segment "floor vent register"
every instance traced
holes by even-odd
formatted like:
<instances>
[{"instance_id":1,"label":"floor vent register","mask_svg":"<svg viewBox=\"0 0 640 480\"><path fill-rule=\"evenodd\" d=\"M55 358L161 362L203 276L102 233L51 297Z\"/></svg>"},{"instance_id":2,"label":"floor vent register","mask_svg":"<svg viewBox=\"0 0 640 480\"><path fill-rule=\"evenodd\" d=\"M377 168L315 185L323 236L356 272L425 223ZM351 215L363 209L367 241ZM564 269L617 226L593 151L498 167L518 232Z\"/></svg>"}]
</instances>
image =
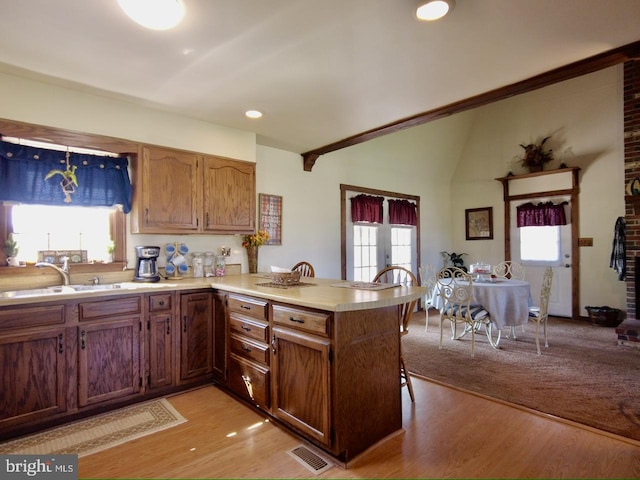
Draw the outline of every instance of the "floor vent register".
<instances>
[{"instance_id":1,"label":"floor vent register","mask_svg":"<svg viewBox=\"0 0 640 480\"><path fill-rule=\"evenodd\" d=\"M320 474L330 469L333 465L321 457L304 446L301 445L287 452L297 461L316 475Z\"/></svg>"}]
</instances>

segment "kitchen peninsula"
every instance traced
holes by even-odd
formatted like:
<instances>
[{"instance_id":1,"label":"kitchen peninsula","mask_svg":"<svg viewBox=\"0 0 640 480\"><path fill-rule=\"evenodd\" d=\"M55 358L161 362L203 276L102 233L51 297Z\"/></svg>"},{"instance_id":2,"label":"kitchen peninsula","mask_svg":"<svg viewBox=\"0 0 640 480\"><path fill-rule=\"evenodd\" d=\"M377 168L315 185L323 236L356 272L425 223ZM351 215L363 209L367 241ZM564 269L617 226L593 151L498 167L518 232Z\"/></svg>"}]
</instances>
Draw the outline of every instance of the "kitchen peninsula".
<instances>
[{"instance_id":1,"label":"kitchen peninsula","mask_svg":"<svg viewBox=\"0 0 640 480\"><path fill-rule=\"evenodd\" d=\"M11 382L5 384L6 402L0 412L0 438L9 437L109 409L214 381L222 389L269 416L278 423L318 447L346 466L353 458L381 440L401 430L402 420L399 363L400 350L398 305L426 294L423 287L393 286L379 290L345 287L345 281L303 277L299 286L275 287L268 274L242 274L204 279L186 279L174 283L138 284L124 283L118 288L102 288L96 291L60 289L60 293L24 297L7 295L0 300L0 358L12 359ZM47 374L36 378L30 373L35 369Z\"/></svg>"},{"instance_id":2,"label":"kitchen peninsula","mask_svg":"<svg viewBox=\"0 0 640 480\"><path fill-rule=\"evenodd\" d=\"M401 430L402 420L399 363L400 350L398 305L424 295L426 290L421 287L395 286L378 290L355 288L346 281L303 277L299 285L283 288L272 283L268 274L245 274L212 279L211 285L216 291L228 293L228 369L227 388L345 464L357 455L386 437Z\"/></svg>"}]
</instances>

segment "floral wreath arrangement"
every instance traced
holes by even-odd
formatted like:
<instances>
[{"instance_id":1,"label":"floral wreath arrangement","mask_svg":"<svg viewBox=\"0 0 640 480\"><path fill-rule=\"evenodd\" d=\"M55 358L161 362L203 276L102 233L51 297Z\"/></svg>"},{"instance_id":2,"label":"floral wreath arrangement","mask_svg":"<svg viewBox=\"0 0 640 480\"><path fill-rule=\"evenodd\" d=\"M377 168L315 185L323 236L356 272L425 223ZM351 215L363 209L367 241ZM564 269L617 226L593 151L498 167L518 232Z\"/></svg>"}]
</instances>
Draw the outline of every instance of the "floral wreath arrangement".
<instances>
[{"instance_id":1,"label":"floral wreath arrangement","mask_svg":"<svg viewBox=\"0 0 640 480\"><path fill-rule=\"evenodd\" d=\"M522 144L519 145L524 149L524 155L519 159L522 166L527 168L531 171L541 171L545 163L547 163L553 160L553 153L552 149L544 150L544 145L552 136L548 136L538 143Z\"/></svg>"},{"instance_id":2,"label":"floral wreath arrangement","mask_svg":"<svg viewBox=\"0 0 640 480\"><path fill-rule=\"evenodd\" d=\"M251 247L258 247L264 245L268 241L270 237L267 231L263 230L259 230L254 234L248 235L244 235L243 238L242 247L246 248Z\"/></svg>"}]
</instances>

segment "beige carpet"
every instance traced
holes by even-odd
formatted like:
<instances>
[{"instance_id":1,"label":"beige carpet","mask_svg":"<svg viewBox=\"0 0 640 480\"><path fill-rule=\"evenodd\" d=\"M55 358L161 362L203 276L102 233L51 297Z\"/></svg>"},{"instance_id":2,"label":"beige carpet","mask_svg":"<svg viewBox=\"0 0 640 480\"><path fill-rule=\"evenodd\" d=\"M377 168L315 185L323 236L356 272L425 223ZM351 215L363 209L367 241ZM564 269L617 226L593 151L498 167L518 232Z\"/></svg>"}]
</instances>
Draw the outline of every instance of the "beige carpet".
<instances>
[{"instance_id":1,"label":"beige carpet","mask_svg":"<svg viewBox=\"0 0 640 480\"><path fill-rule=\"evenodd\" d=\"M442 349L438 349L439 336L438 313L431 312L429 332L424 331L424 312L415 314L407 336L403 338L403 347L409 371L443 383L520 405L640 441L640 348L618 346L614 329L592 325L586 322L550 317L548 328L549 348L542 347L542 356L537 356L535 342L535 325L527 325L525 333L518 327L517 340L502 338L499 351L492 349L484 335L476 335L475 359L470 356L470 335L458 341L450 340L450 328L445 328Z\"/></svg>"},{"instance_id":2,"label":"beige carpet","mask_svg":"<svg viewBox=\"0 0 640 480\"><path fill-rule=\"evenodd\" d=\"M76 454L80 457L92 454L129 441L147 435L187 422L172 406L166 399L159 399L136 405L68 424L35 434L0 444L0 454Z\"/></svg>"}]
</instances>

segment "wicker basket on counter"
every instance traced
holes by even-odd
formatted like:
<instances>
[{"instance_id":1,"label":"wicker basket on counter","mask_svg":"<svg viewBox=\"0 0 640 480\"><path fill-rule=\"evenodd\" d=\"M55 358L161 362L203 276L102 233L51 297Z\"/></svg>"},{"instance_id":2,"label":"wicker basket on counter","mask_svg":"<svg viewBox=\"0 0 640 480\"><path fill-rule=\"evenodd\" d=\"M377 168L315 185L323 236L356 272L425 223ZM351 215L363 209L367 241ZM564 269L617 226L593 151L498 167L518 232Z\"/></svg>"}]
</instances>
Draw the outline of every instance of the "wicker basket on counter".
<instances>
[{"instance_id":1,"label":"wicker basket on counter","mask_svg":"<svg viewBox=\"0 0 640 480\"><path fill-rule=\"evenodd\" d=\"M301 272L297 271L293 271L289 272L275 272L271 273L271 279L274 284L286 286L297 285L300 283Z\"/></svg>"}]
</instances>

